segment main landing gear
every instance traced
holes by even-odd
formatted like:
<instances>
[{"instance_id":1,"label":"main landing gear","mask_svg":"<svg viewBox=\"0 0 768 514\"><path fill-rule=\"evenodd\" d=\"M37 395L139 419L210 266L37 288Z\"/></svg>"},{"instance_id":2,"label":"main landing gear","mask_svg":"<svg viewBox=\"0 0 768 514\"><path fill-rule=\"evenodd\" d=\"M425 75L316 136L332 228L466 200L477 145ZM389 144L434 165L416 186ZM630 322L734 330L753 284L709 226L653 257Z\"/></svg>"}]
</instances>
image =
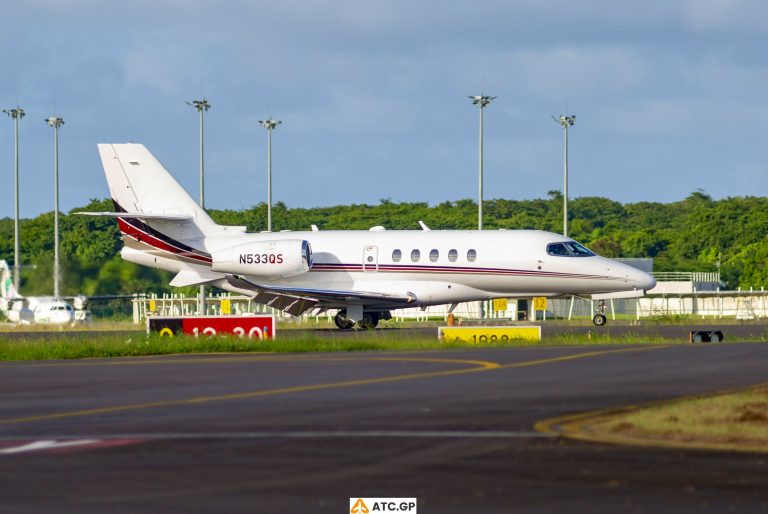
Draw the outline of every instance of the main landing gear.
<instances>
[{"instance_id":1,"label":"main landing gear","mask_svg":"<svg viewBox=\"0 0 768 514\"><path fill-rule=\"evenodd\" d=\"M392 317L389 311L374 312L372 311L365 311L362 318L357 322L357 326L362 329L374 329L380 320L388 320ZM334 321L337 327L343 330L350 329L355 325L355 321L347 318L347 312L344 308L336 314Z\"/></svg>"},{"instance_id":2,"label":"main landing gear","mask_svg":"<svg viewBox=\"0 0 768 514\"><path fill-rule=\"evenodd\" d=\"M343 330L352 328L356 322L349 320L346 316L346 310L340 310L334 318L334 322L338 328Z\"/></svg>"},{"instance_id":3,"label":"main landing gear","mask_svg":"<svg viewBox=\"0 0 768 514\"><path fill-rule=\"evenodd\" d=\"M606 306L604 300L599 300L598 305L596 311L597 311L593 318L593 324L597 326L601 326L605 325L607 321L607 317L605 316Z\"/></svg>"}]
</instances>

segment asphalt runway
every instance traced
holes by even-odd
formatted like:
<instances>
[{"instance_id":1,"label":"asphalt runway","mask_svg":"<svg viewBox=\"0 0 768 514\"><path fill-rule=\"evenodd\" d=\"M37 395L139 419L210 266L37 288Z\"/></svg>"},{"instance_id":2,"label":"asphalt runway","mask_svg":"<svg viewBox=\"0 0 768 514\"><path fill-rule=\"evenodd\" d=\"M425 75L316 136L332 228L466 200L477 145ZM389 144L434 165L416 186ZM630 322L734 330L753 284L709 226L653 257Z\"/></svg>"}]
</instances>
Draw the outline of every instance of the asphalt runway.
<instances>
[{"instance_id":1,"label":"asphalt runway","mask_svg":"<svg viewBox=\"0 0 768 514\"><path fill-rule=\"evenodd\" d=\"M768 454L627 447L575 441L533 430L535 422L555 416L740 387L768 381L768 343L723 343L710 345L555 347L488 349L429 352L284 355L274 354L205 355L0 364L0 512L32 512L123 513L150 512L348 513L349 497L417 497L419 513L569 512L768 512Z\"/></svg>"}]
</instances>

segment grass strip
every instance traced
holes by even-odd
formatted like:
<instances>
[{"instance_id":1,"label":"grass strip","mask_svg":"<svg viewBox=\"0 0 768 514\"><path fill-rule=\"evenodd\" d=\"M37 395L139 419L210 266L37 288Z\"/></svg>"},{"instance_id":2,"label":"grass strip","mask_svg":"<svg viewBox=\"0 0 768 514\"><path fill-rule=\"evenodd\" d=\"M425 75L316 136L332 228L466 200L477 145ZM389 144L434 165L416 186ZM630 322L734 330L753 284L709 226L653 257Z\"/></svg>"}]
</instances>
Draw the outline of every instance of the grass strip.
<instances>
[{"instance_id":1,"label":"grass strip","mask_svg":"<svg viewBox=\"0 0 768 514\"><path fill-rule=\"evenodd\" d=\"M714 448L768 451L768 384L757 388L707 397L682 400L611 416L589 423L589 433L598 436L602 433L612 437L669 443L678 443L682 446L700 446Z\"/></svg>"},{"instance_id":2,"label":"grass strip","mask_svg":"<svg viewBox=\"0 0 768 514\"><path fill-rule=\"evenodd\" d=\"M67 359L197 353L238 352L344 352L357 351L399 351L506 347L568 345L589 345L669 343L663 339L644 336L628 336L622 337L571 335L554 336L541 342L512 339L504 342L476 344L461 342L442 342L437 339L437 329L432 337L403 334L396 330L361 331L345 335L296 333L286 330L280 332L276 340L259 341L226 336L204 337L181 336L169 338L137 332L133 334L67 334L65 338L54 334L31 335L24 338L0 338L0 361Z\"/></svg>"}]
</instances>

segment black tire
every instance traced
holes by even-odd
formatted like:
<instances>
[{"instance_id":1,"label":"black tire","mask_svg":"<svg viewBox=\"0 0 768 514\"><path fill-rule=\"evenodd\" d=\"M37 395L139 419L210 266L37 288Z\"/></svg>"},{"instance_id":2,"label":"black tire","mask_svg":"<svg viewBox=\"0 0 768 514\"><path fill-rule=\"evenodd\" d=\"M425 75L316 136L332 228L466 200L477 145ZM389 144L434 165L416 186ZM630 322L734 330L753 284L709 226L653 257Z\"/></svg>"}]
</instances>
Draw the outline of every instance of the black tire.
<instances>
[{"instance_id":1,"label":"black tire","mask_svg":"<svg viewBox=\"0 0 768 514\"><path fill-rule=\"evenodd\" d=\"M593 318L593 324L596 326L603 326L606 324L607 320L606 316L602 314L596 314Z\"/></svg>"},{"instance_id":2,"label":"black tire","mask_svg":"<svg viewBox=\"0 0 768 514\"><path fill-rule=\"evenodd\" d=\"M346 310L340 310L333 319L337 327L342 330L350 329L354 326L354 322L350 320L346 317Z\"/></svg>"},{"instance_id":3,"label":"black tire","mask_svg":"<svg viewBox=\"0 0 768 514\"><path fill-rule=\"evenodd\" d=\"M359 328L364 329L372 330L377 326L379 319L377 313L373 313L365 312L362 320L358 321Z\"/></svg>"},{"instance_id":4,"label":"black tire","mask_svg":"<svg viewBox=\"0 0 768 514\"><path fill-rule=\"evenodd\" d=\"M719 343L720 341L720 337L718 333L716 332L714 333L712 333L710 337L710 342L715 343Z\"/></svg>"}]
</instances>

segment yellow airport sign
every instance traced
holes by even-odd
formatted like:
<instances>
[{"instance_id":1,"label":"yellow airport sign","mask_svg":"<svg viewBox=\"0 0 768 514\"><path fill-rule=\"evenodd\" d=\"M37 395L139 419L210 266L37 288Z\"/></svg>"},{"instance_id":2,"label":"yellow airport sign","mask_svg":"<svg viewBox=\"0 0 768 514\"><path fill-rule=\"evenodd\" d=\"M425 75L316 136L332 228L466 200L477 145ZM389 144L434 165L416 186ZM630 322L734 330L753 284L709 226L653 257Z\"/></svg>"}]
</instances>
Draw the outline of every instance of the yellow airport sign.
<instances>
[{"instance_id":1,"label":"yellow airport sign","mask_svg":"<svg viewBox=\"0 0 768 514\"><path fill-rule=\"evenodd\" d=\"M502 311L507 311L508 309L508 302L506 298L496 298L498 299L493 299L493 310L497 312Z\"/></svg>"},{"instance_id":2,"label":"yellow airport sign","mask_svg":"<svg viewBox=\"0 0 768 514\"><path fill-rule=\"evenodd\" d=\"M547 307L547 301L546 297L534 297L533 300L534 310L537 311L546 311Z\"/></svg>"},{"instance_id":3,"label":"yellow airport sign","mask_svg":"<svg viewBox=\"0 0 768 514\"><path fill-rule=\"evenodd\" d=\"M221 312L222 315L230 315L231 313L231 302L230 300L225 298L221 300L220 304Z\"/></svg>"},{"instance_id":4,"label":"yellow airport sign","mask_svg":"<svg viewBox=\"0 0 768 514\"><path fill-rule=\"evenodd\" d=\"M476 327L438 327L438 339L444 342L462 342L481 345L486 344L491 344L513 340L541 341L541 326L478 326Z\"/></svg>"}]
</instances>

